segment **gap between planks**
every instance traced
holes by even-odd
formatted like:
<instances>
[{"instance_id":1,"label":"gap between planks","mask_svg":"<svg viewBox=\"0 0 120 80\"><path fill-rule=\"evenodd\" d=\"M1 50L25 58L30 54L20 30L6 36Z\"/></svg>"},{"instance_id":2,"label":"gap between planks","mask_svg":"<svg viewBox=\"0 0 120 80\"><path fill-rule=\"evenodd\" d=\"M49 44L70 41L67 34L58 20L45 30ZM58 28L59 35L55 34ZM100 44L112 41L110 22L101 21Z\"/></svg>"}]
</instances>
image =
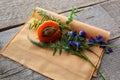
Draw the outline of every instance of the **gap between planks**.
<instances>
[{"instance_id":1,"label":"gap between planks","mask_svg":"<svg viewBox=\"0 0 120 80\"><path fill-rule=\"evenodd\" d=\"M0 32L2 32L6 30L12 29L13 28L18 27L24 24L26 22L22 23L16 25L8 26L4 28L0 29ZM82 6L77 8L78 9L89 7L99 4L100 4L111 0L107 0L105 1L99 2L87 5ZM66 13L71 11L73 9L70 9L63 11L57 13L60 14ZM81 11L80 9L79 11L75 12L77 13Z\"/></svg>"},{"instance_id":2,"label":"gap between planks","mask_svg":"<svg viewBox=\"0 0 120 80\"><path fill-rule=\"evenodd\" d=\"M78 9L89 7L103 3L108 1L110 0L108 0L100 2L87 5L82 6L77 8ZM65 12L69 12L73 9L68 9L70 10L66 10L58 13L58 14L67 13ZM78 10L77 12L79 12Z\"/></svg>"}]
</instances>

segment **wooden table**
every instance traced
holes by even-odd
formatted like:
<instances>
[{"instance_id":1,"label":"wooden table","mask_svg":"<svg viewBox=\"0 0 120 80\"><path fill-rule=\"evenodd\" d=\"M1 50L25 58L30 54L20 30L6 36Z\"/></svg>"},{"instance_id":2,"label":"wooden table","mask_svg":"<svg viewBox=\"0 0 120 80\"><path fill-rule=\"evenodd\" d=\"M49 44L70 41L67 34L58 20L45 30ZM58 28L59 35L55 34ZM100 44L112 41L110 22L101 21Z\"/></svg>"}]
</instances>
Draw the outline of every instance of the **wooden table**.
<instances>
[{"instance_id":1,"label":"wooden table","mask_svg":"<svg viewBox=\"0 0 120 80\"><path fill-rule=\"evenodd\" d=\"M115 48L113 53L109 54L104 54L104 56L102 60L102 63L100 68L101 72L105 75L106 79L107 80L120 80L120 0L35 0L37 1L31 0L0 0L0 51L15 34L27 20L31 14L33 8L37 6L38 6L45 9L50 10L63 15L68 16L72 6L76 6L80 11L81 9L84 11L76 13L79 15L74 18L82 22L107 30L111 32L111 35L109 39L113 46L114 45L118 47L116 48ZM11 60L0 55L0 80L52 80L48 78L29 69ZM97 78L93 78L93 80L100 80Z\"/></svg>"}]
</instances>

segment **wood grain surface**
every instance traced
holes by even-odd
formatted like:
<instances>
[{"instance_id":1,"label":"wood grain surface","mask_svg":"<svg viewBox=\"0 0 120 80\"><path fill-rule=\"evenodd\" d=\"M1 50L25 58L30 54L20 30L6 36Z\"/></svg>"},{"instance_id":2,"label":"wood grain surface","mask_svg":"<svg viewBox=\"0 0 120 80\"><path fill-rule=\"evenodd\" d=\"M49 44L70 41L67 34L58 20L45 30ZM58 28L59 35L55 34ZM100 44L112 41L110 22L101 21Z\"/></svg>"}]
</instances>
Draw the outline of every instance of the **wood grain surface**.
<instances>
[{"instance_id":1,"label":"wood grain surface","mask_svg":"<svg viewBox=\"0 0 120 80\"><path fill-rule=\"evenodd\" d=\"M26 20L27 22L28 17L30 16L33 9L38 6L39 7L52 11L59 13L66 11L66 10L70 10L72 7L73 6L80 7L89 6L87 5L92 5L102 2L107 1L105 0L56 0L58 1L54 0L11 0L13 1L9 0L1 0L0 3L0 29L7 27L12 27L12 25L16 25L24 23Z\"/></svg>"},{"instance_id":2,"label":"wood grain surface","mask_svg":"<svg viewBox=\"0 0 120 80\"><path fill-rule=\"evenodd\" d=\"M76 13L79 15L74 18L76 19L83 22L90 24L94 26L102 28L111 32L111 34L110 38L113 45L117 46L117 48L115 48L113 53L104 55L100 69L105 76L106 78L106 80L120 80L120 57L119 53L120 53L120 12L120 0L68 0L57 1L43 0L35 0L37 1L31 0L7 0L0 0L0 31L3 31L1 32L0 33L0 51L15 34L21 27L17 25L20 25L26 21L31 14L32 10L35 6L38 6L55 12L60 13L63 15L68 16L71 8L71 6L75 6L79 8L79 9L83 9L83 11L79 13ZM11 60L0 55L0 80L52 80L35 72ZM100 77L96 78L93 78L93 80L100 80ZM18 28L13 28L13 27L17 27ZM5 30L8 29L10 30Z\"/></svg>"}]
</instances>

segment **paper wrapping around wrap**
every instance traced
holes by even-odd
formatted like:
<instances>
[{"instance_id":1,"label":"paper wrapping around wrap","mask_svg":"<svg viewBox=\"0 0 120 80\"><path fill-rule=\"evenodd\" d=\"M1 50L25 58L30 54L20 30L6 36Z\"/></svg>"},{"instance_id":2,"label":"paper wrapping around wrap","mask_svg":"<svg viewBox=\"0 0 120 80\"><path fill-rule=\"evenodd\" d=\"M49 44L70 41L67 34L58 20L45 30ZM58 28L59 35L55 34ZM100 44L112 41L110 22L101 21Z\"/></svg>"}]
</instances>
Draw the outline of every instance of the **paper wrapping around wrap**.
<instances>
[{"instance_id":1,"label":"paper wrapping around wrap","mask_svg":"<svg viewBox=\"0 0 120 80\"><path fill-rule=\"evenodd\" d=\"M30 18L22 28L16 35L3 49L1 54L20 63L25 66L46 76L56 80L90 80L93 74L95 69L94 68L90 63L76 56L72 55L68 55L63 51L61 56L58 54L54 56L52 55L53 51L53 50L46 48L41 48L31 43L27 38L28 33L29 31L28 26L29 28L29 23L36 17L38 17L36 13L33 13L32 17ZM92 26L86 24L75 20L73 20L73 21L70 25L76 30L78 31L81 30L81 29L86 31L87 32L87 36L90 37L90 36L95 37L100 34L101 35L103 36L105 40L107 40L109 35L109 32ZM87 55L95 65L97 65L100 59L93 54L87 51L84 52L87 54ZM65 17L52 12L45 10L43 11L45 11L53 16L54 16L54 18L60 19L62 23L66 23L64 22L68 19ZM102 49L98 47L93 47L92 50L98 54L100 57L103 53L103 49ZM34 38L35 33L31 33L31 37ZM38 8L40 9L38 10L44 10L42 9Z\"/></svg>"}]
</instances>

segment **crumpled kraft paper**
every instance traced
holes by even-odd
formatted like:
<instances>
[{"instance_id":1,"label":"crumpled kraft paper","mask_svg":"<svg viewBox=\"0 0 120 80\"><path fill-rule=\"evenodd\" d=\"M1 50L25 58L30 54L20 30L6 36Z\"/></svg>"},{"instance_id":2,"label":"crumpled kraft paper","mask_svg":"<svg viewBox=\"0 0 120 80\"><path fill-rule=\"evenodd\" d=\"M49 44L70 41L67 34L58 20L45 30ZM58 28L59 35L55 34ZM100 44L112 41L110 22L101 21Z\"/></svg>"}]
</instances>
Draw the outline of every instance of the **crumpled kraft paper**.
<instances>
[{"instance_id":1,"label":"crumpled kraft paper","mask_svg":"<svg viewBox=\"0 0 120 80\"><path fill-rule=\"evenodd\" d=\"M52 49L44 48L39 47L33 44L27 39L27 36L29 32L28 26L29 28L29 23L35 18L39 18L37 13L35 12L41 10L42 10L48 13L54 17L54 18L59 19L60 19L62 23L66 23L64 22L68 19L65 17L60 15L53 12L48 11L40 8L35 8L37 9L30 18L24 25L22 28L13 38L3 49L1 53L2 55L7 57L37 72L41 74L51 78L51 79L58 80L90 80L95 70L93 66L88 62L76 56L68 54L67 55L65 51L64 50L61 56L58 54L57 54L54 56L52 55L53 51ZM73 20L71 24L70 24L73 28L74 29L78 31L83 30L85 30L88 38L91 37L95 37L99 35L99 34L103 36L104 40L106 40L107 42L110 32L106 31L90 25L74 20ZM97 66L99 63L102 57L103 51L103 49L98 47L93 47L92 50L97 53L100 57L99 58L93 54L87 51L85 51L86 55L90 58L93 63ZM36 37L36 33L32 32L28 35L31 35L32 38L34 38Z\"/></svg>"}]
</instances>

